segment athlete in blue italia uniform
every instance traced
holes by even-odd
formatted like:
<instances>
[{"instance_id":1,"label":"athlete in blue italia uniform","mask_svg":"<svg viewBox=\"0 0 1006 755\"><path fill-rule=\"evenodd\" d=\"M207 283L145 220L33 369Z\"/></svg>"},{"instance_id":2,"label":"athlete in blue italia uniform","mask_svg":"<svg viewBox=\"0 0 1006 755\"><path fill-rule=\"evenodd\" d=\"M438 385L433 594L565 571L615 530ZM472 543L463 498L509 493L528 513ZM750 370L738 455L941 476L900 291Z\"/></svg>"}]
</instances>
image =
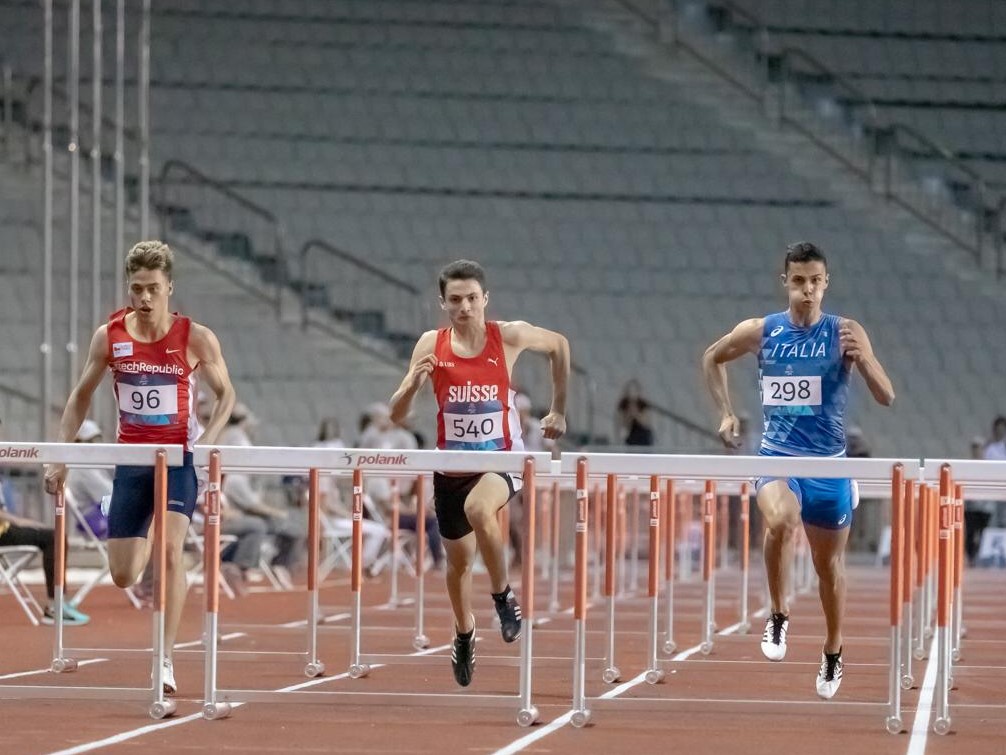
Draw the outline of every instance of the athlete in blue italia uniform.
<instances>
[{"instance_id":1,"label":"athlete in blue italia uniform","mask_svg":"<svg viewBox=\"0 0 1006 755\"><path fill-rule=\"evenodd\" d=\"M718 434L729 448L739 447L739 424L729 397L725 364L748 354L757 355L764 426L760 456L845 456L845 416L850 378L854 368L862 374L875 401L887 407L894 401L894 389L862 326L853 320L823 313L820 306L828 284L827 262L819 247L806 242L788 246L782 282L790 304L785 312L743 321L707 349L703 359L704 380L722 416ZM835 695L842 678L842 623L846 592L844 554L856 499L855 482L847 479L762 478L757 481L757 503L765 522L764 556L772 606L760 647L768 660L781 661L785 655L789 616L787 580L791 572L795 532L802 520L820 582L819 593L828 629L817 684L817 694L826 699Z\"/></svg>"}]
</instances>

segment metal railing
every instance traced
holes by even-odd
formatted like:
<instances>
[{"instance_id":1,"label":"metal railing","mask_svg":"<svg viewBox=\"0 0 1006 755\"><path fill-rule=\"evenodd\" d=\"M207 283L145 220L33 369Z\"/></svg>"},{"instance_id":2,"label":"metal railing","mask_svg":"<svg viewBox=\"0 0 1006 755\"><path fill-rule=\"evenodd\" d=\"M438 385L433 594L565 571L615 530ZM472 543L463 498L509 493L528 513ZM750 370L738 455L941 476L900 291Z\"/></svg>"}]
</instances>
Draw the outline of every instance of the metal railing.
<instances>
[{"instance_id":1,"label":"metal railing","mask_svg":"<svg viewBox=\"0 0 1006 755\"><path fill-rule=\"evenodd\" d=\"M293 283L300 296L302 329L307 329L309 322L309 308L321 307L340 320L346 321L358 332L388 339L393 342L400 357L405 357L402 346L411 348L421 333L432 321L432 312L417 287L322 239L311 239L303 244L299 252L299 279ZM312 252L325 254L323 260L341 263L338 269L323 265L311 266Z\"/></svg>"},{"instance_id":2,"label":"metal railing","mask_svg":"<svg viewBox=\"0 0 1006 755\"><path fill-rule=\"evenodd\" d=\"M971 254L982 268L1003 276L1003 230L1006 201L990 195L985 177L963 162L950 150L906 123L881 122L875 101L860 87L802 48L788 46L774 52L769 27L754 13L730 0L716 0L714 6L726 10L730 16L723 25L728 27L735 17L743 20L732 28L751 31L752 43L736 50L745 58L742 70L759 72L754 82L721 64L720 60L683 38L679 0L658 0L644 5L640 0L618 0L619 4L654 27L658 39L680 47L765 108L776 83L778 102L776 113L779 123L795 127L821 148L848 167L874 190L883 191L883 195ZM793 92L802 93L816 84L838 91L818 98L817 107L794 101ZM936 161L937 170L923 171L918 166L920 147L924 157ZM856 110L863 111L850 119L842 118ZM883 175L878 179L876 172L882 160Z\"/></svg>"},{"instance_id":3,"label":"metal railing","mask_svg":"<svg viewBox=\"0 0 1006 755\"><path fill-rule=\"evenodd\" d=\"M221 254L256 264L261 282L274 290L271 299L278 320L282 315L283 292L288 282L289 264L285 248L282 224L274 213L237 192L225 183L210 177L190 164L180 160L168 160L162 167L156 182L155 205L160 219L162 239L170 245L173 232L190 233L216 245ZM235 229L226 232L219 229Z\"/></svg>"}]
</instances>

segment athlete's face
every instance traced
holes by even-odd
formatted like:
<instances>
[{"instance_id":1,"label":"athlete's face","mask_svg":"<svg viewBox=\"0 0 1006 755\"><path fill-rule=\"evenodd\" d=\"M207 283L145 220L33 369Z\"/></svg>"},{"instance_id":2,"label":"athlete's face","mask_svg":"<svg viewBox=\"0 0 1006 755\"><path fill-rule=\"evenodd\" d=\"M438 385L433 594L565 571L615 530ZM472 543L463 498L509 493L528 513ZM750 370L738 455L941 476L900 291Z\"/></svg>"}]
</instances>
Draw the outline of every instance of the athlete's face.
<instances>
[{"instance_id":1,"label":"athlete's face","mask_svg":"<svg viewBox=\"0 0 1006 755\"><path fill-rule=\"evenodd\" d=\"M795 311L808 312L820 309L824 294L828 286L828 275L825 265L819 261L790 263L787 271L782 277L783 284L787 291L790 308Z\"/></svg>"},{"instance_id":2,"label":"athlete's face","mask_svg":"<svg viewBox=\"0 0 1006 755\"><path fill-rule=\"evenodd\" d=\"M479 282L473 279L447 280L444 294L441 300L442 309L448 314L452 325L462 325L483 322L485 309L488 303L488 293L484 292Z\"/></svg>"},{"instance_id":3,"label":"athlete's face","mask_svg":"<svg viewBox=\"0 0 1006 755\"><path fill-rule=\"evenodd\" d=\"M168 310L168 302L172 289L172 285L164 271L144 269L141 268L129 276L128 285L131 306L136 312L141 321L154 322L165 316Z\"/></svg>"}]
</instances>

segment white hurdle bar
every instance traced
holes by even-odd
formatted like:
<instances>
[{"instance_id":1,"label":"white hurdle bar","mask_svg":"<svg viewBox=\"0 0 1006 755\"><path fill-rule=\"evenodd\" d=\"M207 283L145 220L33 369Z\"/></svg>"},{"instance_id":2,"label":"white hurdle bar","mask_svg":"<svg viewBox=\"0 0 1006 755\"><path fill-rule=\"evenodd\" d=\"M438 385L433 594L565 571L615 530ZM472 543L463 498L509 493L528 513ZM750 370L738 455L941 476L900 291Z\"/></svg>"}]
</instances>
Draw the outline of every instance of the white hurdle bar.
<instances>
[{"instance_id":1,"label":"white hurdle bar","mask_svg":"<svg viewBox=\"0 0 1006 755\"><path fill-rule=\"evenodd\" d=\"M563 456L562 471L564 475L575 474L577 490L575 600L574 610L575 632L571 725L578 728L585 726L591 719L591 707L625 707L666 712L668 708L684 711L706 711L718 702L744 708L745 712L773 712L782 704L801 707L817 712L844 713L857 710L884 713L886 730L895 733L902 731L900 671L902 560L900 549L891 562L891 617L888 698L885 702L801 701L774 701L764 700L720 701L707 699L646 697L623 699L586 697L586 583L588 524L586 504L588 474L625 475L645 475L668 478L702 478L712 481L745 481L762 476L783 477L849 478L870 482L889 481L896 521L901 519L905 476L918 478L920 470L919 460L752 457L584 454ZM647 681L662 682L651 668L646 670ZM648 647L655 647L656 636L650 638ZM706 563L714 554L706 552ZM651 621L651 634L656 634Z\"/></svg>"},{"instance_id":2,"label":"white hurdle bar","mask_svg":"<svg viewBox=\"0 0 1006 755\"><path fill-rule=\"evenodd\" d=\"M150 701L148 712L152 718L163 719L176 711L175 701L164 697L163 687L165 578L166 546L164 533L167 504L167 474L169 466L180 466L183 462L183 448L177 445L124 444L26 443L0 443L0 465L65 464L69 467L111 467L117 465L153 466L156 472L153 495L154 547L152 555L154 566L153 651L123 651L119 654L152 654L151 687L70 687L58 685L0 685L0 699L44 699ZM91 648L69 648L64 646L63 627L66 515L65 495L61 489L54 497L55 579L55 598L54 646L51 670L57 674L77 671L79 661L69 653L79 656L98 651ZM105 648L99 651L104 657L109 654Z\"/></svg>"},{"instance_id":3,"label":"white hurdle bar","mask_svg":"<svg viewBox=\"0 0 1006 755\"><path fill-rule=\"evenodd\" d=\"M456 693L433 694L426 692L391 693L348 691L295 691L285 692L243 689L222 689L217 686L217 635L209 630L214 624L217 601L207 599L206 703L203 708L203 717L212 720L226 717L235 702L303 703L308 702L440 706L517 708L516 721L521 726L529 726L538 720L538 712L531 699L534 601L534 506L535 476L559 471L548 453L491 452L396 451L392 450L258 447L207 447L196 449L196 465L208 465L213 454L219 454L219 464L227 469L309 474L314 486L320 471L354 471L354 499L364 474L394 474L442 471L468 473L502 472L524 474L526 517L526 548L523 560L522 610L523 622L521 644L519 689L515 695ZM359 567L362 533L357 517L359 501L354 500L353 636L350 676L363 676L367 666L381 656L366 656L360 653L361 616ZM323 666L319 662L305 671L310 677L322 672ZM216 595L218 582L214 572L207 589ZM220 466L212 470L210 482L219 484ZM317 613L314 596L308 611ZM317 568L316 558L308 568Z\"/></svg>"}]
</instances>

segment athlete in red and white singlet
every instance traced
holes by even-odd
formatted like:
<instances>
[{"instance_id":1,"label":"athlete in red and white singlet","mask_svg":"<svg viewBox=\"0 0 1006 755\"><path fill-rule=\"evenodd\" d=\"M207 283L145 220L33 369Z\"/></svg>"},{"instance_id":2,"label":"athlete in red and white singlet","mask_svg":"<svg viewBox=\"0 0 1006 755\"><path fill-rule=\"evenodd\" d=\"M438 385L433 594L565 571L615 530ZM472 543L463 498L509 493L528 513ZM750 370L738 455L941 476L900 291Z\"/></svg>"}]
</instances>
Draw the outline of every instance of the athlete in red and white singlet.
<instances>
[{"instance_id":1,"label":"athlete in red and white singlet","mask_svg":"<svg viewBox=\"0 0 1006 755\"><path fill-rule=\"evenodd\" d=\"M168 467L165 535L167 552L163 684L166 694L176 692L172 660L174 643L185 600L186 582L182 548L196 502L198 485L191 452L195 442L214 443L230 416L235 397L218 341L212 330L170 311L173 254L166 244L148 240L132 247L125 260L130 306L114 313L93 335L82 374L69 397L60 422L58 441L71 443L90 408L92 396L106 373L111 372L119 420L118 441L122 443L177 444L184 446L183 465ZM134 585L149 560L152 542L148 537L153 510L154 467L117 465L108 515L108 564L115 585L124 588ZM197 440L198 426L194 410L195 374L216 399L205 429ZM45 489L55 494L65 481L66 465L56 464L46 466Z\"/></svg>"},{"instance_id":2,"label":"athlete in red and white singlet","mask_svg":"<svg viewBox=\"0 0 1006 755\"><path fill-rule=\"evenodd\" d=\"M521 321L497 322L484 319L488 300L484 271L477 263L461 259L443 268L439 278L441 306L450 319L450 328L424 332L414 349L409 370L389 403L392 421L401 422L409 413L414 396L430 376L437 402L438 449L447 450L523 450L523 441L510 378L514 363L525 349L546 354L550 359L553 391L551 410L541 421L544 438L556 439L565 431L565 407L569 365L569 347L565 336ZM482 554L491 583L491 590L504 641L513 642L521 635L521 610L507 580L507 567L503 539L495 514L521 489L520 476L501 473L435 473L434 477L434 502L437 519L447 554L446 583L456 622L452 664L455 679L462 687L470 684L474 668L474 618L471 608L471 569L477 548Z\"/></svg>"},{"instance_id":3,"label":"athlete in red and white singlet","mask_svg":"<svg viewBox=\"0 0 1006 755\"><path fill-rule=\"evenodd\" d=\"M440 329L437 333L434 354L438 363L432 374L433 389L438 404L437 427L437 448L445 450L523 450L520 417L514 405L515 394L512 388L499 323L487 320L485 348L475 357L457 356L451 345L451 328Z\"/></svg>"},{"instance_id":4,"label":"athlete in red and white singlet","mask_svg":"<svg viewBox=\"0 0 1006 755\"><path fill-rule=\"evenodd\" d=\"M125 308L111 315L108 324L108 360L113 379L113 389L118 409L119 422L117 440L121 443L155 443L180 444L190 451L198 432L198 423L195 415L196 371L188 360L191 319L173 313L169 332L157 342L147 342L134 339L127 329L125 319L133 308Z\"/></svg>"}]
</instances>

